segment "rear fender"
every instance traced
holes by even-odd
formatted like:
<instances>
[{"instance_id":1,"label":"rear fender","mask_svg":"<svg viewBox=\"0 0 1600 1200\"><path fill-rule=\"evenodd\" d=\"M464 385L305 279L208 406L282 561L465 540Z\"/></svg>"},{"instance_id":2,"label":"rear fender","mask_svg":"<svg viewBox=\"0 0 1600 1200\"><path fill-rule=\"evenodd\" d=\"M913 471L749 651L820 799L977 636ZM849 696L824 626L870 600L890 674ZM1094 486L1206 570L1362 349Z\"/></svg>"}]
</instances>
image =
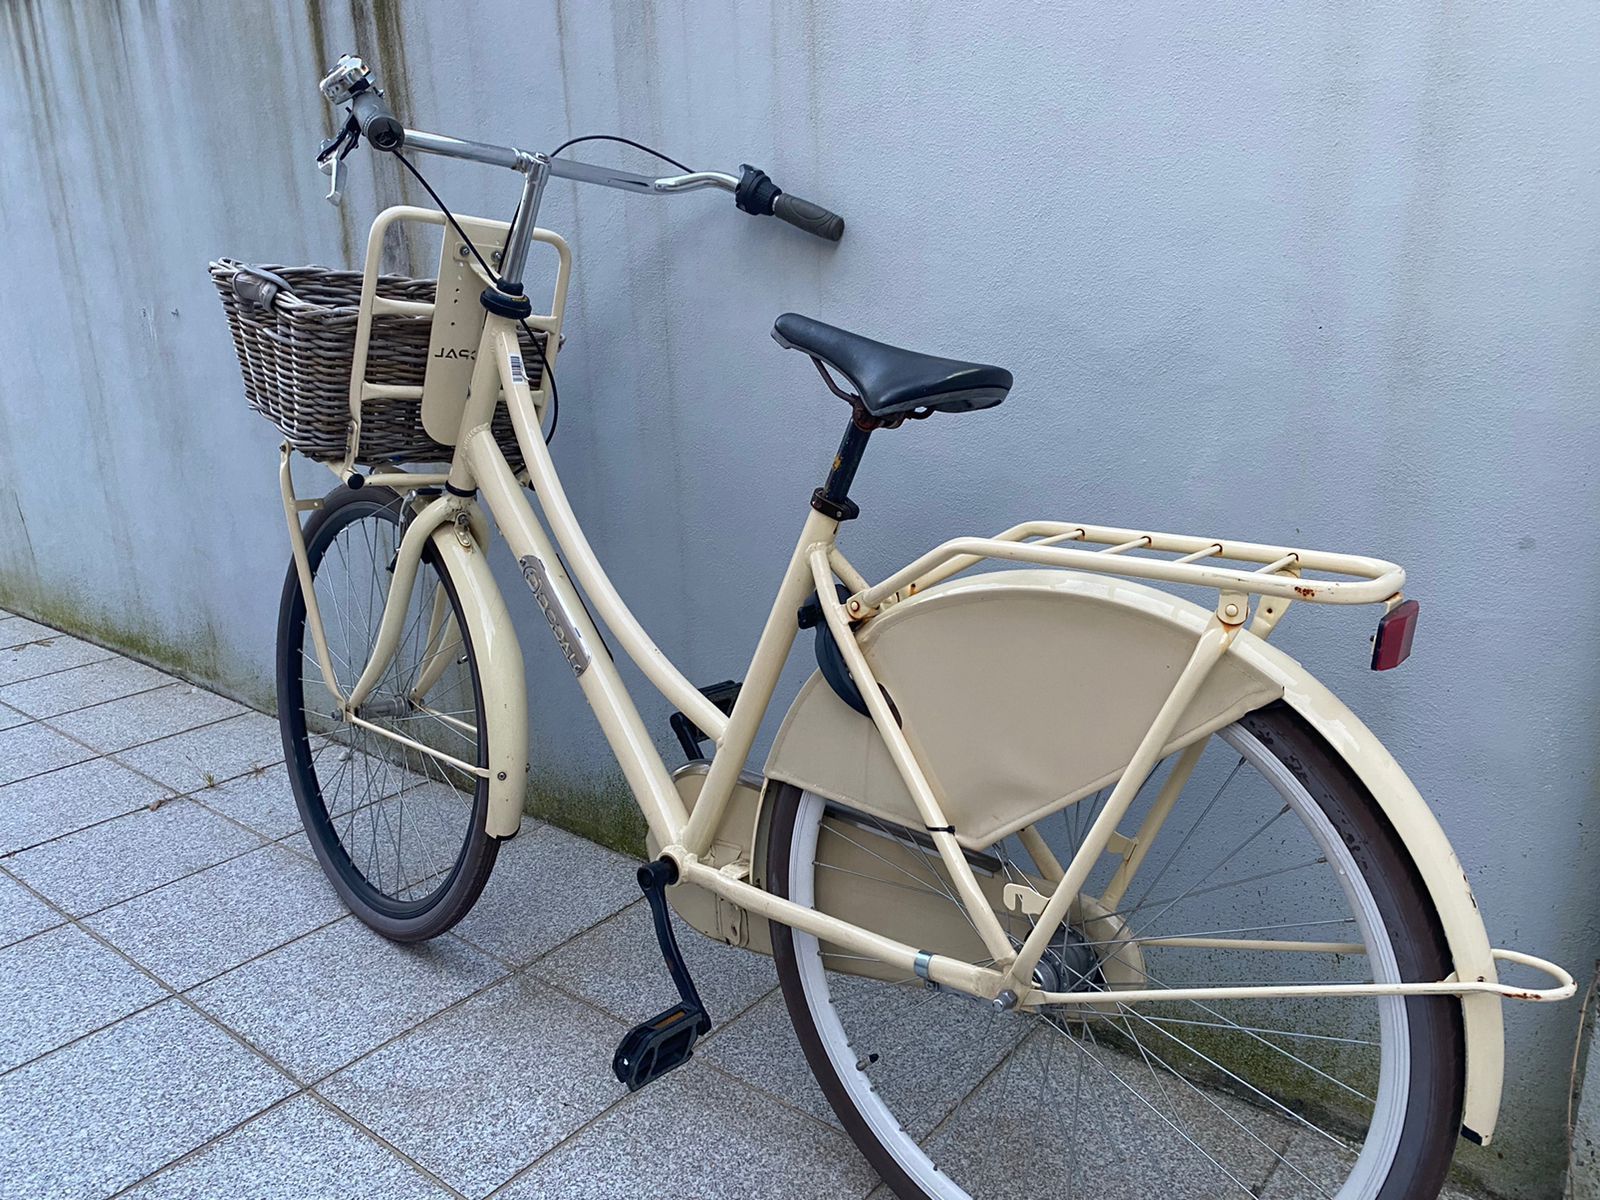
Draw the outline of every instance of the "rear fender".
<instances>
[{"instance_id":1,"label":"rear fender","mask_svg":"<svg viewBox=\"0 0 1600 1200\"><path fill-rule=\"evenodd\" d=\"M863 627L860 648L899 712L907 738L962 846L974 852L1115 781L1173 684L1211 613L1186 600L1129 580L1052 570L1012 570L956 579L898 603ZM1321 734L1369 789L1409 854L1439 916L1458 978L1493 980L1497 977L1487 935L1467 879L1436 818L1399 765L1365 725L1295 660L1248 632L1240 632L1185 714L1163 753L1172 753L1280 697ZM765 774L892 822L917 828L923 823L872 722L848 707L815 672L800 691L776 736ZM1498 1114L1504 1070L1503 1019L1498 996L1463 997L1467 1069L1463 1133L1487 1144Z\"/></svg>"}]
</instances>

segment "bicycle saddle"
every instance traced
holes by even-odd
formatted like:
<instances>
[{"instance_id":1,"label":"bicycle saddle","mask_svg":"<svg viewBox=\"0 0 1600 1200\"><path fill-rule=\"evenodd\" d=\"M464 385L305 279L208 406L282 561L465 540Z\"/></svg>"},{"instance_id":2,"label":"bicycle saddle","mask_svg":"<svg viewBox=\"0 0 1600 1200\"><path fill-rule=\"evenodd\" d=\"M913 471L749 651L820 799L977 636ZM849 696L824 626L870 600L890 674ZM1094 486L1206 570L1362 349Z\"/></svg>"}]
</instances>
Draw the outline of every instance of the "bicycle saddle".
<instances>
[{"instance_id":1,"label":"bicycle saddle","mask_svg":"<svg viewBox=\"0 0 1600 1200\"><path fill-rule=\"evenodd\" d=\"M963 412L994 407L1004 399L1014 380L1010 372L1000 367L933 356L891 346L796 314L787 312L776 319L772 335L781 347L800 350L843 376L853 385L863 405L874 418L894 417L920 409L945 412Z\"/></svg>"}]
</instances>

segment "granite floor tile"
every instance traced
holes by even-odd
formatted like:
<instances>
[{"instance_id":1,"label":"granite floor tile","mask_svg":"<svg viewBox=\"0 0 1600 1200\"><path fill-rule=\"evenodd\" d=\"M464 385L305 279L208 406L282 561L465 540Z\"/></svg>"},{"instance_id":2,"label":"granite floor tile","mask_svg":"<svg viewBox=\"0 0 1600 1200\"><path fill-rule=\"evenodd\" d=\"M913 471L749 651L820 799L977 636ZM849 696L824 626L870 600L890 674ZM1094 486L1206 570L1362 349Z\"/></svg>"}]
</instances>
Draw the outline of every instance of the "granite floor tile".
<instances>
[{"instance_id":1,"label":"granite floor tile","mask_svg":"<svg viewBox=\"0 0 1600 1200\"><path fill-rule=\"evenodd\" d=\"M20 645L64 636L60 631L53 628L20 616L14 615L0 619L0 650L7 649Z\"/></svg>"},{"instance_id":2,"label":"granite floor tile","mask_svg":"<svg viewBox=\"0 0 1600 1200\"><path fill-rule=\"evenodd\" d=\"M142 809L170 794L170 790L108 759L93 760L0 787L0 855L5 855L119 815Z\"/></svg>"},{"instance_id":3,"label":"granite floor tile","mask_svg":"<svg viewBox=\"0 0 1600 1200\"><path fill-rule=\"evenodd\" d=\"M143 808L22 851L7 859L7 869L72 914L82 915L116 903L263 844L261 837L190 801L179 798L154 809Z\"/></svg>"},{"instance_id":4,"label":"granite floor tile","mask_svg":"<svg viewBox=\"0 0 1600 1200\"><path fill-rule=\"evenodd\" d=\"M308 1082L332 1072L504 974L504 967L455 938L445 938L415 945L392 944L349 916L205 984L190 993L197 1003Z\"/></svg>"},{"instance_id":5,"label":"granite floor tile","mask_svg":"<svg viewBox=\"0 0 1600 1200\"><path fill-rule=\"evenodd\" d=\"M16 726L0 732L0 786L87 760L96 756L95 752L43 724L35 723Z\"/></svg>"},{"instance_id":6,"label":"granite floor tile","mask_svg":"<svg viewBox=\"0 0 1600 1200\"><path fill-rule=\"evenodd\" d=\"M1357 1151L1347 1151L1335 1146L1325 1137L1302 1126L1289 1131L1287 1143L1281 1149L1283 1160L1275 1168L1259 1193L1263 1200L1322 1200L1337 1194L1347 1180L1357 1157ZM1472 1186L1448 1186L1440 1193L1440 1200L1472 1200L1488 1194ZM1570 1193L1574 1200L1582 1193Z\"/></svg>"},{"instance_id":7,"label":"granite floor tile","mask_svg":"<svg viewBox=\"0 0 1600 1200\"><path fill-rule=\"evenodd\" d=\"M255 1200L429 1200L450 1195L389 1150L308 1094L293 1097L126 1193L127 1200L214 1200L220 1196Z\"/></svg>"},{"instance_id":8,"label":"granite floor tile","mask_svg":"<svg viewBox=\"0 0 1600 1200\"><path fill-rule=\"evenodd\" d=\"M257 770L263 770L283 760L282 744L276 719L258 713L248 712L210 725L118 752L117 759L182 793L204 789Z\"/></svg>"},{"instance_id":9,"label":"granite floor tile","mask_svg":"<svg viewBox=\"0 0 1600 1200\"><path fill-rule=\"evenodd\" d=\"M620 913L550 952L533 966L535 973L599 1006L631 1025L645 1020L676 1003L677 995L661 959L649 909L642 898ZM771 958L711 940L682 921L674 917L678 943L714 1023L728 1021L778 985Z\"/></svg>"},{"instance_id":10,"label":"granite floor tile","mask_svg":"<svg viewBox=\"0 0 1600 1200\"><path fill-rule=\"evenodd\" d=\"M997 1019L986 1008L952 992L931 992L919 986L891 989L842 976L831 976L831 993L860 1052L874 1055L873 1081L905 1097L896 1110L896 1119L920 1137L947 1115L953 1089L970 1089L995 1066L1032 1026L1021 1020ZM741 1017L720 1027L697 1049L732 1074L828 1124L840 1124L814 1077L796 1036L781 991L774 991ZM942 1047L936 1056L926 1052L929 1046Z\"/></svg>"},{"instance_id":11,"label":"granite floor tile","mask_svg":"<svg viewBox=\"0 0 1600 1200\"><path fill-rule=\"evenodd\" d=\"M4 1072L161 999L167 992L139 970L74 926L63 925L0 950L0 1072Z\"/></svg>"},{"instance_id":12,"label":"granite floor tile","mask_svg":"<svg viewBox=\"0 0 1600 1200\"><path fill-rule=\"evenodd\" d=\"M522 975L502 982L325 1081L318 1089L350 1114L468 1196L483 1196L627 1093L610 1072L611 1059L625 1027Z\"/></svg>"},{"instance_id":13,"label":"granite floor tile","mask_svg":"<svg viewBox=\"0 0 1600 1200\"><path fill-rule=\"evenodd\" d=\"M258 772L252 771L205 791L198 798L207 806L254 829L271 840L283 838L301 829L301 821L285 765L279 764Z\"/></svg>"},{"instance_id":14,"label":"granite floor tile","mask_svg":"<svg viewBox=\"0 0 1600 1200\"><path fill-rule=\"evenodd\" d=\"M114 657L114 652L51 630L36 640L25 641L7 648L0 648L0 686L53 673Z\"/></svg>"},{"instance_id":15,"label":"granite floor tile","mask_svg":"<svg viewBox=\"0 0 1600 1200\"><path fill-rule=\"evenodd\" d=\"M275 841L274 844L311 862L317 862L315 852L308 838L302 828Z\"/></svg>"},{"instance_id":16,"label":"granite floor tile","mask_svg":"<svg viewBox=\"0 0 1600 1200\"><path fill-rule=\"evenodd\" d=\"M178 990L190 988L337 918L347 911L315 865L277 845L269 845L203 870L95 914L86 923L122 950Z\"/></svg>"},{"instance_id":17,"label":"granite floor tile","mask_svg":"<svg viewBox=\"0 0 1600 1200\"><path fill-rule=\"evenodd\" d=\"M636 877L638 862L550 826L538 826L526 830L502 848L494 871L474 910L455 928L457 933L484 949L516 965L523 965L583 930L616 913L640 895Z\"/></svg>"},{"instance_id":18,"label":"granite floor tile","mask_svg":"<svg viewBox=\"0 0 1600 1200\"><path fill-rule=\"evenodd\" d=\"M821 1125L698 1062L692 1062L632 1096L540 1162L497 1196L498 1200L633 1200L640 1194L641 1160L650 1178L671 1178L678 1194L705 1200L831 1200L865 1196L879 1181L843 1133Z\"/></svg>"},{"instance_id":19,"label":"granite floor tile","mask_svg":"<svg viewBox=\"0 0 1600 1200\"><path fill-rule=\"evenodd\" d=\"M208 725L247 712L244 706L186 683L170 682L165 686L67 712L52 719L52 725L100 752L114 752Z\"/></svg>"},{"instance_id":20,"label":"granite floor tile","mask_svg":"<svg viewBox=\"0 0 1600 1200\"><path fill-rule=\"evenodd\" d=\"M35 719L31 716L0 702L0 731L6 730L29 724Z\"/></svg>"},{"instance_id":21,"label":"granite floor tile","mask_svg":"<svg viewBox=\"0 0 1600 1200\"><path fill-rule=\"evenodd\" d=\"M1169 1071L1158 1056L1149 1061L1134 1053L1064 1035L1038 1024L1019 1048L1013 1062L995 1071L966 1096L926 1145L930 1154L949 1175L976 1194L996 1194L1016 1179L1072 1179L1074 1168L1082 1172L1072 1185L1103 1200L1216 1200L1218 1196L1253 1194L1277 1163L1278 1150L1291 1132L1280 1119L1212 1088L1191 1087ZM1047 1108L1038 1101L1045 1080L1052 1080L1060 1102Z\"/></svg>"},{"instance_id":22,"label":"granite floor tile","mask_svg":"<svg viewBox=\"0 0 1600 1200\"><path fill-rule=\"evenodd\" d=\"M839 1125L829 1103L813 1077L793 1030L781 992L773 992L736 1020L716 1026L709 1037L695 1049L696 1054L710 1058L730 1073L781 1098L787 1103L824 1122Z\"/></svg>"},{"instance_id":23,"label":"granite floor tile","mask_svg":"<svg viewBox=\"0 0 1600 1200\"><path fill-rule=\"evenodd\" d=\"M95 663L0 687L0 702L35 717L45 718L167 686L175 682L172 677L134 660L122 657L112 657Z\"/></svg>"},{"instance_id":24,"label":"granite floor tile","mask_svg":"<svg viewBox=\"0 0 1600 1200\"><path fill-rule=\"evenodd\" d=\"M0 1078L0 1177L16 1195L67 1200L108 1196L216 1137L295 1090L289 1079L175 998L140 1012L52 1054L39 1058Z\"/></svg>"},{"instance_id":25,"label":"granite floor tile","mask_svg":"<svg viewBox=\"0 0 1600 1200\"><path fill-rule=\"evenodd\" d=\"M0 948L62 923L66 919L59 913L7 874L0 872Z\"/></svg>"}]
</instances>

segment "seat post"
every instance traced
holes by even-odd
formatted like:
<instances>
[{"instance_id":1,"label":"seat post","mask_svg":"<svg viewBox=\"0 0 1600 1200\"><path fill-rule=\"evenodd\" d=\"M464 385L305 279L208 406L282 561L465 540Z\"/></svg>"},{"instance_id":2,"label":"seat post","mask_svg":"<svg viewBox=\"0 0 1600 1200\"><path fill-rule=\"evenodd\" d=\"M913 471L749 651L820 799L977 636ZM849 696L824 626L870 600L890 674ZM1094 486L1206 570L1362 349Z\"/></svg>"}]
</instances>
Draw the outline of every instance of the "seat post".
<instances>
[{"instance_id":1,"label":"seat post","mask_svg":"<svg viewBox=\"0 0 1600 1200\"><path fill-rule=\"evenodd\" d=\"M853 406L852 415L832 465L825 486L815 489L810 504L815 510L842 522L859 516L859 508L848 495L870 435L881 423L867 413L857 402Z\"/></svg>"}]
</instances>

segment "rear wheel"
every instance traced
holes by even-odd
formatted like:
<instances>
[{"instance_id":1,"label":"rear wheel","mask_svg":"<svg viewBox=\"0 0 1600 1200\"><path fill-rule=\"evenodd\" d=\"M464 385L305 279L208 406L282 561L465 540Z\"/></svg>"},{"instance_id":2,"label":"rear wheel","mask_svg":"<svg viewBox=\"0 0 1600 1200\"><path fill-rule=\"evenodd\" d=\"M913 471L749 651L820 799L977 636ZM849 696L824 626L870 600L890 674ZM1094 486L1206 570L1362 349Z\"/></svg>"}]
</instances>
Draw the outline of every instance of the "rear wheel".
<instances>
[{"instance_id":1,"label":"rear wheel","mask_svg":"<svg viewBox=\"0 0 1600 1200\"><path fill-rule=\"evenodd\" d=\"M842 1124L899 1197L1213 1198L1230 1196L1408 1200L1437 1196L1453 1154L1462 1097L1463 1054L1459 1004L1454 999L1385 997L1184 1001L997 1013L984 1003L870 966L806 934L773 925L774 953L790 1014L810 1065ZM1283 705L1249 716L1210 739L1128 890L1108 909L1081 898L1040 964L1047 991L1441 979L1448 971L1442 931L1407 856L1370 795L1330 748ZM769 886L776 893L926 949L979 961L974 935L942 865L924 838L785 785L778 795L769 845ZM1040 867L1013 838L968 857L1009 933L1019 945L1031 926L999 899L1008 882L1048 892ZM1085 798L1036 828L1061 862L1068 862L1105 796ZM1131 834L1176 766L1176 755L1149 780L1122 827ZM1103 896L1119 859L1108 855L1091 875L1084 897Z\"/></svg>"},{"instance_id":2,"label":"rear wheel","mask_svg":"<svg viewBox=\"0 0 1600 1200\"><path fill-rule=\"evenodd\" d=\"M448 567L429 544L406 601L404 629L393 659L358 714L367 725L346 721L324 683L298 573L291 563L281 601L277 659L279 719L291 781L304 827L324 871L349 908L369 926L395 940L417 942L452 927L474 904L495 864L498 842L486 835L487 778L462 767L488 763L482 690L474 647ZM384 488L334 490L308 523L304 534L313 581L339 692L347 696L372 655L408 510L399 495Z\"/></svg>"}]
</instances>

